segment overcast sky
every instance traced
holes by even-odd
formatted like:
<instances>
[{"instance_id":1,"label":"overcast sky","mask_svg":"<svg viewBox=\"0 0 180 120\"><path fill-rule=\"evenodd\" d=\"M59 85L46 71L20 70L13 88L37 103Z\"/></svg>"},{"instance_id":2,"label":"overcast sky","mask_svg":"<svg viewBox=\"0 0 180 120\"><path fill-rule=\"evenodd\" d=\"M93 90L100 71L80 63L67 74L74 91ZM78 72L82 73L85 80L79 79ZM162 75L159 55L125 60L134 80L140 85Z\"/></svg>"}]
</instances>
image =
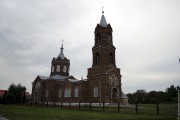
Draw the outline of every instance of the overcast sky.
<instances>
[{"instance_id":1,"label":"overcast sky","mask_svg":"<svg viewBox=\"0 0 180 120\"><path fill-rule=\"evenodd\" d=\"M0 89L7 89L11 83L20 83L26 87L27 91L31 92L32 83L37 76L40 75L49 76L52 58L57 56L59 54L61 45L61 39L64 38L64 53L67 58L70 59L70 74L79 79L83 76L83 78L86 78L88 68L92 66L92 47L94 44L94 31L96 26L100 21L102 13L102 6L104 6L105 16L108 23L110 23L113 29L113 37L114 45L116 48L116 63L117 67L121 68L122 80L122 89L125 93L134 92L139 89L144 89L147 91L155 90L159 91L163 91L171 85L180 85L180 65L178 62L178 56L180 56L180 0L0 0Z\"/></svg>"}]
</instances>

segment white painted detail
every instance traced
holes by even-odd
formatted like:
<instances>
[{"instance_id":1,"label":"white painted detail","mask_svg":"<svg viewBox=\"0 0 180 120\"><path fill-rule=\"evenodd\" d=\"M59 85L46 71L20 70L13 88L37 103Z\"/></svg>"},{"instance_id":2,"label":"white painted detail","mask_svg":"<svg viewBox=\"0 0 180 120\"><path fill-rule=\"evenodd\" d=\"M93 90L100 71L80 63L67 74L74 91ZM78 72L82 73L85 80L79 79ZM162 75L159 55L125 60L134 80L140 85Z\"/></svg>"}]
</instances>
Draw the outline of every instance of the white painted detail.
<instances>
[{"instance_id":1,"label":"white painted detail","mask_svg":"<svg viewBox=\"0 0 180 120\"><path fill-rule=\"evenodd\" d=\"M94 97L98 97L98 87L94 87L93 91L93 95Z\"/></svg>"}]
</instances>

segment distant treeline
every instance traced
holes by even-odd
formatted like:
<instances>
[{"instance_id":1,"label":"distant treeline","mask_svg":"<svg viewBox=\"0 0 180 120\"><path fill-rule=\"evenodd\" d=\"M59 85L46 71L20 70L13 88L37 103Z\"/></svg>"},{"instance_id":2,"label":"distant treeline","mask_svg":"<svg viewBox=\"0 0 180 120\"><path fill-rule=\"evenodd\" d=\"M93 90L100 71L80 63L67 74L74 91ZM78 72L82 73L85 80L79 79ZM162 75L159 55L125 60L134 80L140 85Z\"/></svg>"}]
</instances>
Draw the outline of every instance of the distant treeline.
<instances>
[{"instance_id":1,"label":"distant treeline","mask_svg":"<svg viewBox=\"0 0 180 120\"><path fill-rule=\"evenodd\" d=\"M154 91L146 92L146 90L142 89L138 90L134 93L128 93L127 95L129 99L128 98L129 103L145 103L143 104L149 103L147 104L152 103L160 102L163 103L177 103L178 95L179 86L175 87L174 85L169 86L171 87L166 88L165 92L161 91Z\"/></svg>"},{"instance_id":2,"label":"distant treeline","mask_svg":"<svg viewBox=\"0 0 180 120\"><path fill-rule=\"evenodd\" d=\"M13 83L9 86L8 91L4 91L6 92L2 95L4 96L0 96L0 104L7 104L20 103L24 103L26 99L25 92L26 91L26 87L21 85L20 83L16 85Z\"/></svg>"}]
</instances>

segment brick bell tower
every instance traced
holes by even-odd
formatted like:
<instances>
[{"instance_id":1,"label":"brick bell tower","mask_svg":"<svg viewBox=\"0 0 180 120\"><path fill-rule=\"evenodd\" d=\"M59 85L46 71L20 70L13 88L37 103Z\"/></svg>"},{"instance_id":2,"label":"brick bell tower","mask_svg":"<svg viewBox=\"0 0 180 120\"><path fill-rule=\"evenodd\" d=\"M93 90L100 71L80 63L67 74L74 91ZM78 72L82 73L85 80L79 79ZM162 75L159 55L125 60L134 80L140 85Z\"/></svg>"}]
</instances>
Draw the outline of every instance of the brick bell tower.
<instances>
[{"instance_id":1,"label":"brick bell tower","mask_svg":"<svg viewBox=\"0 0 180 120\"><path fill-rule=\"evenodd\" d=\"M101 18L100 23L96 26L94 34L95 35L94 40L94 45L92 48L92 59L93 57L92 67L88 69L88 76L87 74L89 89L89 95L91 99L92 102L111 102L115 103L116 102L120 102L121 98L121 78L120 69L116 67L115 50L116 49L113 44L113 39L112 32L113 32L112 28L110 24L107 24L104 14L104 11L102 11L102 15Z\"/></svg>"}]
</instances>

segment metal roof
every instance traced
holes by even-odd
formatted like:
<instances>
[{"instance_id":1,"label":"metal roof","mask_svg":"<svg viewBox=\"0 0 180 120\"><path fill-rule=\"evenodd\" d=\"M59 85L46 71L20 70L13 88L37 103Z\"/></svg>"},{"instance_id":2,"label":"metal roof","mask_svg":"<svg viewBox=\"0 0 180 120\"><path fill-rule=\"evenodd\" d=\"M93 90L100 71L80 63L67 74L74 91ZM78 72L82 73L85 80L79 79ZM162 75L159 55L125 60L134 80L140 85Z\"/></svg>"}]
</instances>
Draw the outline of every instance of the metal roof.
<instances>
[{"instance_id":1,"label":"metal roof","mask_svg":"<svg viewBox=\"0 0 180 120\"><path fill-rule=\"evenodd\" d=\"M105 27L107 27L107 24L104 14L102 14L100 22L100 26Z\"/></svg>"},{"instance_id":2,"label":"metal roof","mask_svg":"<svg viewBox=\"0 0 180 120\"><path fill-rule=\"evenodd\" d=\"M65 81L67 78L70 82L74 83L77 82L85 82L88 80L86 79L78 80L76 79L72 79L71 76L65 76L57 74L49 77L38 75L40 78L40 79L45 80L52 80Z\"/></svg>"},{"instance_id":3,"label":"metal roof","mask_svg":"<svg viewBox=\"0 0 180 120\"><path fill-rule=\"evenodd\" d=\"M49 80L53 79L54 80L64 80L68 78L70 76L64 76L60 75L56 74L58 75L54 75L50 77L49 76Z\"/></svg>"},{"instance_id":4,"label":"metal roof","mask_svg":"<svg viewBox=\"0 0 180 120\"><path fill-rule=\"evenodd\" d=\"M64 47L63 49L63 44L62 44L60 53L59 54L57 57L57 58L60 57L63 61L65 57L63 51Z\"/></svg>"},{"instance_id":5,"label":"metal roof","mask_svg":"<svg viewBox=\"0 0 180 120\"><path fill-rule=\"evenodd\" d=\"M39 75L37 75L41 78L39 79L46 80L64 80L68 78L70 76L66 76L58 75L59 74L48 77Z\"/></svg>"},{"instance_id":6,"label":"metal roof","mask_svg":"<svg viewBox=\"0 0 180 120\"><path fill-rule=\"evenodd\" d=\"M47 80L49 77L38 75L40 78L40 79Z\"/></svg>"},{"instance_id":7,"label":"metal roof","mask_svg":"<svg viewBox=\"0 0 180 120\"><path fill-rule=\"evenodd\" d=\"M78 80L76 79L67 79L71 82L83 82L88 80L86 79Z\"/></svg>"},{"instance_id":8,"label":"metal roof","mask_svg":"<svg viewBox=\"0 0 180 120\"><path fill-rule=\"evenodd\" d=\"M125 99L128 99L128 97L122 92L121 96L122 95L121 97Z\"/></svg>"}]
</instances>

